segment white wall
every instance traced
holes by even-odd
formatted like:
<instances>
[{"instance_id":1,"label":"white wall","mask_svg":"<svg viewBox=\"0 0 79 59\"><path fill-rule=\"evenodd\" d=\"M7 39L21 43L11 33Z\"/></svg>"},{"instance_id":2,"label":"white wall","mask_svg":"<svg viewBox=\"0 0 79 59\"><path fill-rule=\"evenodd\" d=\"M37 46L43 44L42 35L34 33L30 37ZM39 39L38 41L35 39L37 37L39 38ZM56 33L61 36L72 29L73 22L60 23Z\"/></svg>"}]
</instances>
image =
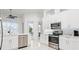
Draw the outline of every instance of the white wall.
<instances>
[{"instance_id":1,"label":"white wall","mask_svg":"<svg viewBox=\"0 0 79 59\"><path fill-rule=\"evenodd\" d=\"M23 26L24 22L23 23L24 19L22 18L17 19L18 21L17 20L18 26L18 30L19 34L22 34L24 31L24 27L23 29L24 24Z\"/></svg>"},{"instance_id":2,"label":"white wall","mask_svg":"<svg viewBox=\"0 0 79 59\"><path fill-rule=\"evenodd\" d=\"M65 12L63 12L60 16L63 23L63 28L66 27L70 26L74 27L74 26L78 27L77 26L79 27L79 10L77 9L78 10L73 9L75 10L69 10Z\"/></svg>"},{"instance_id":3,"label":"white wall","mask_svg":"<svg viewBox=\"0 0 79 59\"><path fill-rule=\"evenodd\" d=\"M50 29L50 24L56 22L61 22L62 26L63 31L64 29L64 34L66 34L73 35L73 31L74 29L78 29L79 31L79 10L77 9L73 9L69 10L66 10L60 13L60 11L59 13L57 9L55 12L57 11L57 13L55 14L49 14L45 13L47 12L47 10L44 12L45 16L44 14L43 23L43 32L46 31L44 30ZM46 34L45 36L44 32L43 35L43 40L40 40L44 43L46 43L48 38Z\"/></svg>"},{"instance_id":4,"label":"white wall","mask_svg":"<svg viewBox=\"0 0 79 59\"><path fill-rule=\"evenodd\" d=\"M42 34L41 42L48 45L48 34L46 34L46 32L47 30L50 30L50 25L51 23L58 22L60 21L58 14L59 14L59 10L56 10L54 11L54 10L51 11L51 10L46 10L44 11L44 14L43 13L44 16L42 20L43 20L43 25L42 26L43 26L43 33ZM54 12L57 14L54 14ZM53 12L52 11L53 11ZM51 12L52 12L52 13Z\"/></svg>"},{"instance_id":5,"label":"white wall","mask_svg":"<svg viewBox=\"0 0 79 59\"><path fill-rule=\"evenodd\" d=\"M22 26L23 20L23 16L19 17L15 19L12 19L13 22L16 22L18 25L18 32L19 34L22 33L22 28L23 30ZM9 21L8 17L7 19L5 13L4 15L1 15L2 19L2 22L11 21L10 19Z\"/></svg>"},{"instance_id":6,"label":"white wall","mask_svg":"<svg viewBox=\"0 0 79 59\"><path fill-rule=\"evenodd\" d=\"M71 29L69 30L74 29L75 29L79 28L79 10L77 9L73 9L71 10L67 10L57 14L53 15L47 15L46 21L45 19L44 22L44 27L43 25L44 29L46 29L50 28L50 24L54 22L60 22L61 20L62 28L63 29Z\"/></svg>"},{"instance_id":7,"label":"white wall","mask_svg":"<svg viewBox=\"0 0 79 59\"><path fill-rule=\"evenodd\" d=\"M18 48L18 37L17 33L13 35L6 35L5 32L7 33L7 29L6 31L2 31L4 32L3 35L3 44L2 49L13 49ZM22 18L19 18L15 19L15 23L16 21L18 25L18 34L22 33L22 27L23 19ZM6 16L2 16L5 18L2 18L3 23L5 21L6 21L8 20L4 17ZM1 41L1 37L0 36L0 41ZM1 32L0 34L1 36ZM1 45L1 42L0 43Z\"/></svg>"},{"instance_id":8,"label":"white wall","mask_svg":"<svg viewBox=\"0 0 79 59\"><path fill-rule=\"evenodd\" d=\"M27 13L24 17L24 33L29 34L29 27L28 23L31 22L33 23L33 40L38 40L38 32L39 28L38 30L38 24L41 19L42 21L41 17L42 19L42 12L29 12L31 13Z\"/></svg>"},{"instance_id":9,"label":"white wall","mask_svg":"<svg viewBox=\"0 0 79 59\"><path fill-rule=\"evenodd\" d=\"M62 23L62 29L66 31L63 32L67 33L73 33L73 30L77 29L78 31L79 29L79 10L77 9L71 9L73 10L69 10L64 12L60 14L60 18ZM67 30L68 30L68 31L67 32ZM72 34L72 35L73 35L74 34Z\"/></svg>"}]
</instances>

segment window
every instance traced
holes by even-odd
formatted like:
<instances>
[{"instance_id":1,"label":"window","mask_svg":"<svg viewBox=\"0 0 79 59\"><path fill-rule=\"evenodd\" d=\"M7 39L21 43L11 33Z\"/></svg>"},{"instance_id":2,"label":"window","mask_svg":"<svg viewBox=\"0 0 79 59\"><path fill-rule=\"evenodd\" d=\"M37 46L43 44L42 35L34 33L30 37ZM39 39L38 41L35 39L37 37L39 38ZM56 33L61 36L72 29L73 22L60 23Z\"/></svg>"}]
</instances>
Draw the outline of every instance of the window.
<instances>
[{"instance_id":1,"label":"window","mask_svg":"<svg viewBox=\"0 0 79 59\"><path fill-rule=\"evenodd\" d=\"M5 35L9 34L13 34L12 35L18 34L18 24L15 22L4 21L3 24L3 29L4 35L7 34Z\"/></svg>"}]
</instances>

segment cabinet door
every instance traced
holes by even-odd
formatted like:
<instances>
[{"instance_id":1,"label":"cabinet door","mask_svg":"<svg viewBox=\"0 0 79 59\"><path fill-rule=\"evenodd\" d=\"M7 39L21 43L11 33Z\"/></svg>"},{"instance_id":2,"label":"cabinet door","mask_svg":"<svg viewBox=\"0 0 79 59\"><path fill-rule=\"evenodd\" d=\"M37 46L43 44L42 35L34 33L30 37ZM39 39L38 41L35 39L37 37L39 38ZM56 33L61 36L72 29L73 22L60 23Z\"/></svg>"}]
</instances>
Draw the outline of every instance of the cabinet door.
<instances>
[{"instance_id":1,"label":"cabinet door","mask_svg":"<svg viewBox=\"0 0 79 59\"><path fill-rule=\"evenodd\" d=\"M23 42L22 44L23 39L22 36L19 36L18 39L18 47L22 47L22 46Z\"/></svg>"},{"instance_id":2,"label":"cabinet door","mask_svg":"<svg viewBox=\"0 0 79 59\"><path fill-rule=\"evenodd\" d=\"M27 36L23 36L23 46L27 46L28 43Z\"/></svg>"},{"instance_id":3,"label":"cabinet door","mask_svg":"<svg viewBox=\"0 0 79 59\"><path fill-rule=\"evenodd\" d=\"M69 44L70 44L69 39L68 37L60 37L59 40L59 48L65 50L66 50L70 49Z\"/></svg>"},{"instance_id":4,"label":"cabinet door","mask_svg":"<svg viewBox=\"0 0 79 59\"><path fill-rule=\"evenodd\" d=\"M27 35L19 35L18 42L18 47L22 47L27 46L28 42L28 40Z\"/></svg>"},{"instance_id":5,"label":"cabinet door","mask_svg":"<svg viewBox=\"0 0 79 59\"><path fill-rule=\"evenodd\" d=\"M70 48L70 38L65 38L65 43L64 47L65 45L65 50L69 50Z\"/></svg>"},{"instance_id":6,"label":"cabinet door","mask_svg":"<svg viewBox=\"0 0 79 59\"><path fill-rule=\"evenodd\" d=\"M62 37L59 37L59 48L62 49L63 49L63 41Z\"/></svg>"},{"instance_id":7,"label":"cabinet door","mask_svg":"<svg viewBox=\"0 0 79 59\"><path fill-rule=\"evenodd\" d=\"M12 47L13 49L18 48L18 36L14 36L12 39Z\"/></svg>"},{"instance_id":8,"label":"cabinet door","mask_svg":"<svg viewBox=\"0 0 79 59\"><path fill-rule=\"evenodd\" d=\"M3 39L3 44L2 48L3 50L12 49L12 40L8 35L6 38L6 35Z\"/></svg>"},{"instance_id":9,"label":"cabinet door","mask_svg":"<svg viewBox=\"0 0 79 59\"><path fill-rule=\"evenodd\" d=\"M59 48L64 50L64 48L65 50L67 46L66 45L66 38L60 37L59 40Z\"/></svg>"},{"instance_id":10,"label":"cabinet door","mask_svg":"<svg viewBox=\"0 0 79 59\"><path fill-rule=\"evenodd\" d=\"M75 39L71 40L71 45L70 43L71 49L72 50L79 50L79 39L77 38L73 38Z\"/></svg>"}]
</instances>

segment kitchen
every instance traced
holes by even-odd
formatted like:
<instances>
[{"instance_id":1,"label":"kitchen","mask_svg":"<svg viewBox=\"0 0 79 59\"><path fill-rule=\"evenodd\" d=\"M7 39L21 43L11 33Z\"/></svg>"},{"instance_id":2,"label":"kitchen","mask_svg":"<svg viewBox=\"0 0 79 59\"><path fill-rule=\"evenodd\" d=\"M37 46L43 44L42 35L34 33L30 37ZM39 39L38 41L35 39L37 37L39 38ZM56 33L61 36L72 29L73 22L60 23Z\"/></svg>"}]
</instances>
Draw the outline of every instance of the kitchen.
<instances>
[{"instance_id":1,"label":"kitchen","mask_svg":"<svg viewBox=\"0 0 79 59\"><path fill-rule=\"evenodd\" d=\"M45 51L45 49L52 50L78 50L79 48L78 46L79 42L78 38L79 38L79 11L78 9L2 9L1 8L0 13L1 11L0 16L2 19L0 19L2 21L3 27L3 38L0 39L3 39L2 48L0 49L5 50L14 50L26 48L24 49L27 50L27 48L31 47L33 47L29 49L37 49L39 50L43 48ZM2 31L0 32L1 34L2 32Z\"/></svg>"},{"instance_id":2,"label":"kitchen","mask_svg":"<svg viewBox=\"0 0 79 59\"><path fill-rule=\"evenodd\" d=\"M58 46L59 47L59 50L78 50L79 48L78 45L79 45L79 40L78 39L79 39L79 20L78 20L79 19L79 10L78 9L71 9L71 10L69 9L68 10L63 10L60 12L59 10L56 10L57 13L54 14L51 14L52 12L51 11L48 13L48 11L47 12L48 14L46 15L47 18L46 18L46 20L44 21L45 23L44 23L45 27L44 27L44 31L46 29L46 34L44 35L46 39L47 38L48 39L49 38L49 34L53 34L54 31L51 29L51 24L58 23L60 22L61 23L61 30L63 34L62 35L59 35L59 45ZM58 49L56 46L56 45L54 45L54 43L50 43L51 44L47 43L47 44L49 44L49 46L53 47L53 48ZM51 37L52 37L52 36ZM54 45L54 46L53 45Z\"/></svg>"},{"instance_id":3,"label":"kitchen","mask_svg":"<svg viewBox=\"0 0 79 59\"><path fill-rule=\"evenodd\" d=\"M0 51L0 58L3 59L15 59L13 58L20 59L24 58L31 59L63 59L75 59L73 58L79 59L79 51L78 53L79 47L79 9L78 7L79 1L75 0L56 0L58 1L54 0L24 0L20 1L22 0L0 0Z\"/></svg>"}]
</instances>

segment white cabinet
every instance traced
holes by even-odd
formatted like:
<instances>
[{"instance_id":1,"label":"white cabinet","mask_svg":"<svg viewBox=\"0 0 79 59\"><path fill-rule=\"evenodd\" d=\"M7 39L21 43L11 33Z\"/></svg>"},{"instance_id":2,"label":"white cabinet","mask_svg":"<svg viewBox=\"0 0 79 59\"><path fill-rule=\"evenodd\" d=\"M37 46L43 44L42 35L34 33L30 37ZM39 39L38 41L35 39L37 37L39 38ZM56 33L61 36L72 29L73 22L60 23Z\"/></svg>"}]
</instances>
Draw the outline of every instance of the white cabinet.
<instances>
[{"instance_id":1,"label":"white cabinet","mask_svg":"<svg viewBox=\"0 0 79 59\"><path fill-rule=\"evenodd\" d=\"M5 37L3 38L3 42L2 49L5 50L10 49L12 44L11 45L12 41L7 37Z\"/></svg>"},{"instance_id":2,"label":"white cabinet","mask_svg":"<svg viewBox=\"0 0 79 59\"><path fill-rule=\"evenodd\" d=\"M60 36L59 39L59 48L65 50L79 50L79 45L78 47L79 43L79 37L69 36L71 37L67 36Z\"/></svg>"},{"instance_id":3,"label":"white cabinet","mask_svg":"<svg viewBox=\"0 0 79 59\"><path fill-rule=\"evenodd\" d=\"M5 36L3 39L3 44L2 49L5 50L12 49L10 50L18 48L18 36Z\"/></svg>"},{"instance_id":4,"label":"white cabinet","mask_svg":"<svg viewBox=\"0 0 79 59\"><path fill-rule=\"evenodd\" d=\"M10 48L14 49L17 49L18 47L18 36L14 36L13 38L12 36L12 47Z\"/></svg>"},{"instance_id":5,"label":"white cabinet","mask_svg":"<svg viewBox=\"0 0 79 59\"><path fill-rule=\"evenodd\" d=\"M71 45L70 43L71 49L75 50L79 50L79 38L73 38L73 40L71 40Z\"/></svg>"},{"instance_id":6,"label":"white cabinet","mask_svg":"<svg viewBox=\"0 0 79 59\"><path fill-rule=\"evenodd\" d=\"M59 48L62 49L69 49L69 44L70 44L68 39L66 38L64 38L60 37L59 40Z\"/></svg>"}]
</instances>

